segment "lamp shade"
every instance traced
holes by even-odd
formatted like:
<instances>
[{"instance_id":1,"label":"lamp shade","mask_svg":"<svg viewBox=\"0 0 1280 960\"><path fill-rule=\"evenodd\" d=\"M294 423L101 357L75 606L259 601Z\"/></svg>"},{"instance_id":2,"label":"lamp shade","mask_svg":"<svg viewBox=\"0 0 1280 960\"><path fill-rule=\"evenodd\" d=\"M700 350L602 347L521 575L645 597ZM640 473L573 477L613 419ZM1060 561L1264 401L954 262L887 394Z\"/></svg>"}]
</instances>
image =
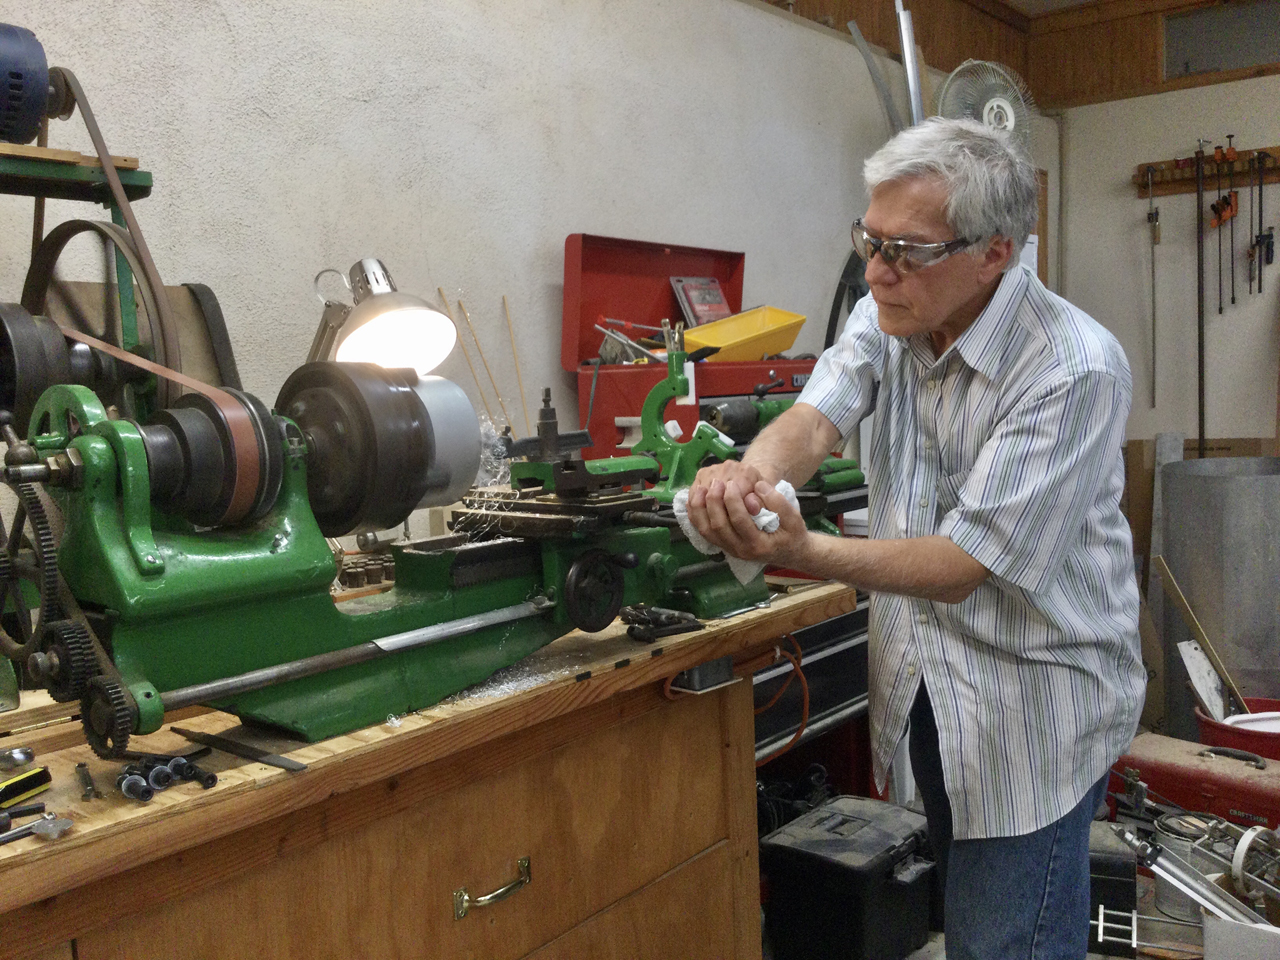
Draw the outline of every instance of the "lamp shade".
<instances>
[{"instance_id":1,"label":"lamp shade","mask_svg":"<svg viewBox=\"0 0 1280 960\"><path fill-rule=\"evenodd\" d=\"M389 368L414 368L420 376L425 376L445 360L456 344L457 333L452 321L417 297L394 290L375 294L362 298L351 309L339 333L334 359L344 362L370 362Z\"/></svg>"}]
</instances>

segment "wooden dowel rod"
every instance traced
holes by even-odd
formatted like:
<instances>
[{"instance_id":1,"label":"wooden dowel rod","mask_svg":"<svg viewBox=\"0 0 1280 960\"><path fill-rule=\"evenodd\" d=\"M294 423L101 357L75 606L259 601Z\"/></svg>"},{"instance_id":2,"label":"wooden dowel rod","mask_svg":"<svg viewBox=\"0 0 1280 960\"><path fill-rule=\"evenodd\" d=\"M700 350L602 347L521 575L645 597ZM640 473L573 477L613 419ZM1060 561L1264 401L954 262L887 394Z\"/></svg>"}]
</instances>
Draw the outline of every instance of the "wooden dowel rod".
<instances>
[{"instance_id":1,"label":"wooden dowel rod","mask_svg":"<svg viewBox=\"0 0 1280 960\"><path fill-rule=\"evenodd\" d=\"M1188 628L1207 656L1232 697L1238 704L1242 712L1247 714L1252 713L1242 694L1224 665L1198 620L1162 556L1158 555L1152 559L1153 568L1160 575L1165 592L1175 604Z\"/></svg>"},{"instance_id":2,"label":"wooden dowel rod","mask_svg":"<svg viewBox=\"0 0 1280 960\"><path fill-rule=\"evenodd\" d=\"M482 387L460 331L458 329L458 342L462 349L467 363L477 387L490 422L495 420ZM458 326L452 314L449 302L445 296L442 288L438 286L438 292L445 308L446 314L457 330Z\"/></svg>"},{"instance_id":3,"label":"wooden dowel rod","mask_svg":"<svg viewBox=\"0 0 1280 960\"><path fill-rule=\"evenodd\" d=\"M522 380L521 369L507 297L503 295L502 300L511 342L513 356L526 427L526 435L531 436L532 432L524 389Z\"/></svg>"},{"instance_id":4,"label":"wooden dowel rod","mask_svg":"<svg viewBox=\"0 0 1280 960\"><path fill-rule=\"evenodd\" d=\"M460 299L459 306L470 330L483 365L496 395L501 409L508 425L512 425L512 421L507 411L500 391L493 376L479 340L476 334L467 310Z\"/></svg>"}]
</instances>

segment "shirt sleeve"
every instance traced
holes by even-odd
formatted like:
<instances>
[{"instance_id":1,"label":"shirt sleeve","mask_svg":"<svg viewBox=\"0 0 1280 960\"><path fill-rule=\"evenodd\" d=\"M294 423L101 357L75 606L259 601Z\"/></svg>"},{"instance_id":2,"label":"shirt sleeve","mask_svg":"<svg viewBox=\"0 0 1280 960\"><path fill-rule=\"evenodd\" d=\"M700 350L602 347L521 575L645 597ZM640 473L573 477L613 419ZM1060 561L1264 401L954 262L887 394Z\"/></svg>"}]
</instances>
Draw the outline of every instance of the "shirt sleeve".
<instances>
[{"instance_id":1,"label":"shirt sleeve","mask_svg":"<svg viewBox=\"0 0 1280 960\"><path fill-rule=\"evenodd\" d=\"M1122 442L1130 401L1128 385L1107 372L1089 371L1059 382L1019 404L1001 423L982 448L960 490L958 505L943 518L937 533L947 537L999 577L1033 593L1045 590L1057 575L1066 556L1081 538L1087 512L1096 504L1103 486L1112 478Z\"/></svg>"},{"instance_id":2,"label":"shirt sleeve","mask_svg":"<svg viewBox=\"0 0 1280 960\"><path fill-rule=\"evenodd\" d=\"M879 329L873 297L868 295L857 302L847 321L843 334L833 346L824 352L815 365L812 375L796 401L812 405L836 426L842 437L846 437L874 408L885 346L885 334Z\"/></svg>"}]
</instances>

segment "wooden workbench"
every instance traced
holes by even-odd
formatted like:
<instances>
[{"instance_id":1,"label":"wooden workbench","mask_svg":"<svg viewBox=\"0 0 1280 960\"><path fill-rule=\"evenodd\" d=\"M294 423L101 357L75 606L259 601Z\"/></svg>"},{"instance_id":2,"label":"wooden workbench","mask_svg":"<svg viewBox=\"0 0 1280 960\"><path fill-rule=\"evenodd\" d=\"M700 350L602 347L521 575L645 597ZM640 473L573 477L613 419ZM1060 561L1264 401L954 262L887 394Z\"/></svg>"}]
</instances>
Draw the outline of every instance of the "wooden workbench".
<instances>
[{"instance_id":1,"label":"wooden workbench","mask_svg":"<svg viewBox=\"0 0 1280 960\"><path fill-rule=\"evenodd\" d=\"M254 958L580 958L585 957L760 958L752 699L749 679L700 696L663 697L661 681L692 666L727 655L741 661L767 649L781 634L850 611L857 605L854 590L825 583L774 600L772 606L647 646L628 639L618 623L601 635L570 634L483 684L427 710L313 745L265 741L268 747L309 765L295 774L216 752L202 763L220 774L213 790L184 782L139 805L113 789L120 763L102 761L58 723L0 741L33 745L55 782L42 799L76 826L59 841L25 839L0 847L0 957L51 960ZM531 882L510 898L454 919L454 890L481 896L515 879L520 857L530 857ZM181 753L192 746L168 729L132 742L140 750ZM185 719L185 726L242 735L236 718L214 711ZM84 801L73 767L87 760L105 797Z\"/></svg>"}]
</instances>

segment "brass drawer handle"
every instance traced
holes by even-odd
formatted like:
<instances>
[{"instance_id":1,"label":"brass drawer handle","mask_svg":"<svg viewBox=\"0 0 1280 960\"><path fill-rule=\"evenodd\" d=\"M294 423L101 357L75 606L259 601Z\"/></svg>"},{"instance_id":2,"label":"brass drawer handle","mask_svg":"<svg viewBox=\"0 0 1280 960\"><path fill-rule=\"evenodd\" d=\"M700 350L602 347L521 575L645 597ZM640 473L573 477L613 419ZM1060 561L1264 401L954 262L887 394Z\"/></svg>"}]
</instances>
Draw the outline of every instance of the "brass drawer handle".
<instances>
[{"instance_id":1,"label":"brass drawer handle","mask_svg":"<svg viewBox=\"0 0 1280 960\"><path fill-rule=\"evenodd\" d=\"M491 905L509 897L531 882L530 857L522 857L517 861L518 875L516 879L488 894L472 898L465 887L455 890L453 896L455 921L465 917L471 908Z\"/></svg>"}]
</instances>

